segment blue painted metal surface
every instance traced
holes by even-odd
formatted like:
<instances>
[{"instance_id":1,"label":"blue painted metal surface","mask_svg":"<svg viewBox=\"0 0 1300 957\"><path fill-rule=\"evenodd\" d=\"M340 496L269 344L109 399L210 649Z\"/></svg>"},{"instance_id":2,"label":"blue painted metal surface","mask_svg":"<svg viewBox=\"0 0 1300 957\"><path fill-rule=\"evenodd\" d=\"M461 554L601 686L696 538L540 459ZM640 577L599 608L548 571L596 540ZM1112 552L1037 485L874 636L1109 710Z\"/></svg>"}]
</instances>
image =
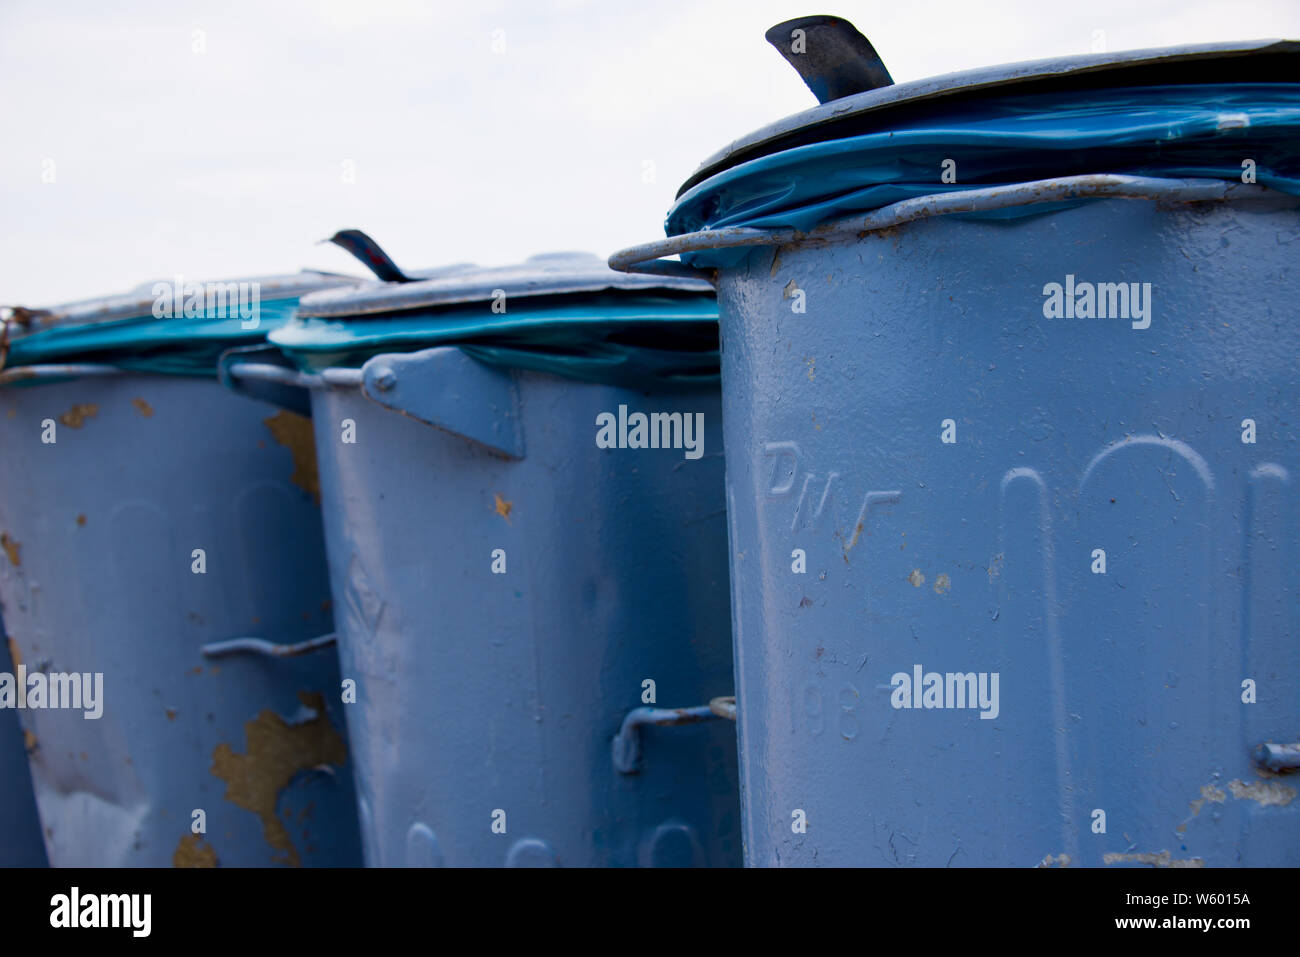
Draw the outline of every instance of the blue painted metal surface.
<instances>
[{"instance_id":1,"label":"blue painted metal surface","mask_svg":"<svg viewBox=\"0 0 1300 957\"><path fill-rule=\"evenodd\" d=\"M305 300L300 321L273 339L307 374L262 361L231 361L225 375L234 387L269 395L285 387L310 386L343 676L356 682L357 704L348 707L367 864L384 866L731 865L741 860L734 729L726 720L643 728L641 706L658 700L704 717L710 699L732 688L715 311L707 283L622 276L587 254L555 254L503 269L467 268L432 281L366 285ZM626 410L703 416L701 451L597 447L598 415ZM634 732L641 762L620 763L615 754Z\"/></svg>"},{"instance_id":2,"label":"blue painted metal surface","mask_svg":"<svg viewBox=\"0 0 1300 957\"><path fill-rule=\"evenodd\" d=\"M1300 864L1300 782L1293 775L1300 680L1296 559L1300 333L1292 307L1300 293L1300 200L1253 185L1116 175L1098 172L915 198L809 229L708 228L614 255L613 266L684 274L683 264L642 260L674 253L715 270L720 310L739 737L746 858L748 865L1258 866ZM760 153L819 137L790 121L716 160L710 175ZM1295 43L1239 50L1225 70L1243 77L1295 61ZM891 87L817 108L820 123L907 99L908 91ZM1184 50L1135 57L1148 83L1161 83L1163 65L1186 66ZM1111 66L1082 62L1026 73L1070 79ZM965 214L1020 206L1033 215L988 219ZM998 86L1023 79L1010 67Z\"/></svg>"},{"instance_id":3,"label":"blue painted metal surface","mask_svg":"<svg viewBox=\"0 0 1300 957\"><path fill-rule=\"evenodd\" d=\"M933 217L853 240L758 250L719 275L739 714L747 862L758 865L1028 865L1068 861L1074 865L1293 864L1300 862L1300 811L1296 780L1254 763L1258 744L1293 741L1300 676L1296 590L1297 356L1300 338L1290 306L1300 294L1300 214L1291 200L1176 205L1117 199L1001 224ZM1045 283L1083 280L1152 283L1150 321L1044 318ZM922 672L999 676L997 707L897 708L901 679ZM806 291L806 314L792 312L791 288ZM806 574L794 573L796 548L806 553Z\"/></svg>"},{"instance_id":4,"label":"blue painted metal surface","mask_svg":"<svg viewBox=\"0 0 1300 957\"><path fill-rule=\"evenodd\" d=\"M0 708L0 867L40 867L47 863L41 828L33 793L24 738L16 710ZM0 673L14 674L12 658L1 621L0 624ZM7 560L1 554L0 561Z\"/></svg>"},{"instance_id":5,"label":"blue painted metal surface","mask_svg":"<svg viewBox=\"0 0 1300 957\"><path fill-rule=\"evenodd\" d=\"M354 754L367 864L388 866L723 865L741 862L734 730L726 721L643 730L645 754L639 774L619 774L610 749L624 716L642 703L643 680L654 680L661 703L695 705L731 688L719 399L716 388L680 387L650 393L574 381L538 372L490 370L447 347L412 354L375 356L362 370L361 381L321 383L311 393L343 676L357 681L357 703L345 709ZM635 410L704 414L704 455L688 461L680 449L597 449L596 415L622 406ZM342 441L350 424L356 442Z\"/></svg>"},{"instance_id":6,"label":"blue painted metal surface","mask_svg":"<svg viewBox=\"0 0 1300 957\"><path fill-rule=\"evenodd\" d=\"M293 645L330 631L332 620L309 420L222 389L212 378L147 374L84 363L64 366L21 366L0 372L0 526L6 554L0 557L0 599L11 638L29 672L99 676L99 718L84 718L85 708L26 708L19 713L32 745L30 761L50 862L60 866L181 866L356 865L361 859L351 765L343 729L337 657L326 642L309 643L295 656L240 654L258 647L222 647L220 642L253 634L279 645ZM200 811L205 833L191 831Z\"/></svg>"}]
</instances>

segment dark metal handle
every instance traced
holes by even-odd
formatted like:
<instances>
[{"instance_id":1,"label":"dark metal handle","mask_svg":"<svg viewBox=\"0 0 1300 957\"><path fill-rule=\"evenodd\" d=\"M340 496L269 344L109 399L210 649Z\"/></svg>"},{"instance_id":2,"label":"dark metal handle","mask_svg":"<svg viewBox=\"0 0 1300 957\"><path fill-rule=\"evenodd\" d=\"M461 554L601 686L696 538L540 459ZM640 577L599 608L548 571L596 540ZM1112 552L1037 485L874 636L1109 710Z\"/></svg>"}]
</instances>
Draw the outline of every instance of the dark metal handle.
<instances>
[{"instance_id":1,"label":"dark metal handle","mask_svg":"<svg viewBox=\"0 0 1300 957\"><path fill-rule=\"evenodd\" d=\"M849 22L838 17L819 15L789 20L775 25L766 32L765 37L796 70L820 103L891 85L893 81L882 60L870 42Z\"/></svg>"},{"instance_id":2,"label":"dark metal handle","mask_svg":"<svg viewBox=\"0 0 1300 957\"><path fill-rule=\"evenodd\" d=\"M369 269L380 281L403 283L416 281L402 271L376 241L360 229L345 229L337 232L332 237L321 242L329 242L339 246L351 254Z\"/></svg>"}]
</instances>

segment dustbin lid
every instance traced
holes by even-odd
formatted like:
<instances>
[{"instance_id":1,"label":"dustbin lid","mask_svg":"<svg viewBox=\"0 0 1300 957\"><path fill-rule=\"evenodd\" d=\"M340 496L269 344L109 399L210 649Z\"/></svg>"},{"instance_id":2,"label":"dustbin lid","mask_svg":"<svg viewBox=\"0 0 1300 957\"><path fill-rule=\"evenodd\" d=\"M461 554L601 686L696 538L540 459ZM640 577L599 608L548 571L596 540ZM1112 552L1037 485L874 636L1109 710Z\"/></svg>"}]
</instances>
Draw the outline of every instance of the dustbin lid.
<instances>
[{"instance_id":1,"label":"dustbin lid","mask_svg":"<svg viewBox=\"0 0 1300 957\"><path fill-rule=\"evenodd\" d=\"M1292 83L1300 81L1300 40L1263 39L1071 56L1003 64L890 85L830 101L782 119L738 139L706 159L678 191L679 196L716 173L758 157L814 142L888 129L900 120L929 112L960 110L963 104L995 96L1078 92L1107 88L1222 83Z\"/></svg>"},{"instance_id":2,"label":"dustbin lid","mask_svg":"<svg viewBox=\"0 0 1300 957\"><path fill-rule=\"evenodd\" d=\"M611 270L602 258L586 252L557 252L534 255L521 264L495 267L467 265L412 274L417 277L438 272L434 277L407 283L366 282L356 286L319 292L304 298L299 307L299 316L321 318L354 317L489 302L504 293L507 300L519 298L536 299L552 296L605 293L656 293L713 295L711 284L698 279L635 275Z\"/></svg>"},{"instance_id":3,"label":"dustbin lid","mask_svg":"<svg viewBox=\"0 0 1300 957\"><path fill-rule=\"evenodd\" d=\"M806 231L898 203L942 194L1099 174L1183 181L1197 179L1253 183L1277 192L1300 195L1300 42L1259 41L1064 58L966 72L914 83L882 86L831 100L743 139L708 161L682 188L664 223L668 236L734 228ZM1043 214L1093 200L1071 197L1055 202L1020 203L959 216L1002 219ZM707 249L682 254L691 266L725 266L747 255L743 249ZM812 88L841 63L862 63L849 55L812 70L791 53ZM835 29L870 44L843 21L834 20ZM889 77L871 49L876 76Z\"/></svg>"},{"instance_id":4,"label":"dustbin lid","mask_svg":"<svg viewBox=\"0 0 1300 957\"><path fill-rule=\"evenodd\" d=\"M259 340L290 317L302 295L331 286L356 284L357 277L305 270L294 274L265 275L201 282L173 279L140 284L125 293L40 308L8 307L0 317L7 325L8 347L6 366L71 362L105 362L144 371L214 374L216 356L226 347ZM255 315L258 322L250 326L249 317Z\"/></svg>"},{"instance_id":5,"label":"dustbin lid","mask_svg":"<svg viewBox=\"0 0 1300 957\"><path fill-rule=\"evenodd\" d=\"M700 279L631 275L614 271L593 254L563 252L534 256L520 264L500 267L454 267L441 276L407 282L368 282L304 296L296 317L267 337L303 369L358 366L377 354L454 345L480 361L500 367L540 371L582 381L621 385L656 386L668 383L713 383L719 372L717 308L712 285Z\"/></svg>"}]
</instances>

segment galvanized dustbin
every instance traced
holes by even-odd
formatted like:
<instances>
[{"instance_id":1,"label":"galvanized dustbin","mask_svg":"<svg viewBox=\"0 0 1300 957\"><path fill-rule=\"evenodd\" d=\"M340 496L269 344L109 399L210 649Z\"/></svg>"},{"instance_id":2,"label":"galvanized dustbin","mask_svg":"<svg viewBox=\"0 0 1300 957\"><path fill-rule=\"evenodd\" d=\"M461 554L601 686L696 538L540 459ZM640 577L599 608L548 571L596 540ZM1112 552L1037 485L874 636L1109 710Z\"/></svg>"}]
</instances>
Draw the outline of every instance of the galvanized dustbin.
<instances>
[{"instance_id":1,"label":"galvanized dustbin","mask_svg":"<svg viewBox=\"0 0 1300 957\"><path fill-rule=\"evenodd\" d=\"M44 310L13 310L6 324L0 394L0 594L22 697L10 699L27 733L31 766L50 862L56 866L360 864L360 853L335 650L325 641L317 652L279 658L285 647L331 632L332 624L309 421L265 403L233 394L215 381L218 353L255 344L291 315L301 294L346 280L307 273L218 284L158 283L118 297Z\"/></svg>"},{"instance_id":2,"label":"galvanized dustbin","mask_svg":"<svg viewBox=\"0 0 1300 957\"><path fill-rule=\"evenodd\" d=\"M15 710L0 710L0 867L44 867L47 862L27 761L26 742ZM9 645L0 621L0 674L14 674Z\"/></svg>"},{"instance_id":3,"label":"galvanized dustbin","mask_svg":"<svg viewBox=\"0 0 1300 957\"><path fill-rule=\"evenodd\" d=\"M741 863L734 731L730 721L711 720L732 688L715 305L707 283L623 276L588 254L558 254L499 269L462 267L441 278L366 286L307 297L297 320L271 336L303 372L244 362L228 370L239 383L309 385L343 677L355 685L355 703L347 706L367 864L385 866L725 865ZM652 413L669 426L645 449L631 432Z\"/></svg>"},{"instance_id":4,"label":"galvanized dustbin","mask_svg":"<svg viewBox=\"0 0 1300 957\"><path fill-rule=\"evenodd\" d=\"M1300 479L1300 322L1300 45L1275 41L1081 57L991 69L895 86L867 41L841 20L808 17L768 34L828 102L735 143L688 180L667 220L670 239L614 255L611 265L715 277L719 299L746 862L756 865L988 865L1183 866L1300 864L1300 808L1296 778L1300 677L1296 480Z\"/></svg>"}]
</instances>

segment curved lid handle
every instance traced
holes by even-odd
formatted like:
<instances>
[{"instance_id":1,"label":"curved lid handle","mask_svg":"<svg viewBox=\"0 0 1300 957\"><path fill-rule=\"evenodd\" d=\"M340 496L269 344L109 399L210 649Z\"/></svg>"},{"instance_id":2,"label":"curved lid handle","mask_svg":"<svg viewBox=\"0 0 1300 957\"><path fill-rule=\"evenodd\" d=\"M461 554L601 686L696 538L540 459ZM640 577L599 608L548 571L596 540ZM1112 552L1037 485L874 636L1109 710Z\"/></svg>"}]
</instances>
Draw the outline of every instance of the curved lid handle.
<instances>
[{"instance_id":1,"label":"curved lid handle","mask_svg":"<svg viewBox=\"0 0 1300 957\"><path fill-rule=\"evenodd\" d=\"M345 229L337 232L331 237L321 242L329 242L339 246L351 254L370 269L380 281L403 283L415 281L414 277L409 276L401 270L375 240L360 229Z\"/></svg>"},{"instance_id":2,"label":"curved lid handle","mask_svg":"<svg viewBox=\"0 0 1300 957\"><path fill-rule=\"evenodd\" d=\"M766 32L765 37L797 71L820 103L891 85L893 81L883 62L870 42L848 20L826 15L816 15L789 20L775 25Z\"/></svg>"}]
</instances>

